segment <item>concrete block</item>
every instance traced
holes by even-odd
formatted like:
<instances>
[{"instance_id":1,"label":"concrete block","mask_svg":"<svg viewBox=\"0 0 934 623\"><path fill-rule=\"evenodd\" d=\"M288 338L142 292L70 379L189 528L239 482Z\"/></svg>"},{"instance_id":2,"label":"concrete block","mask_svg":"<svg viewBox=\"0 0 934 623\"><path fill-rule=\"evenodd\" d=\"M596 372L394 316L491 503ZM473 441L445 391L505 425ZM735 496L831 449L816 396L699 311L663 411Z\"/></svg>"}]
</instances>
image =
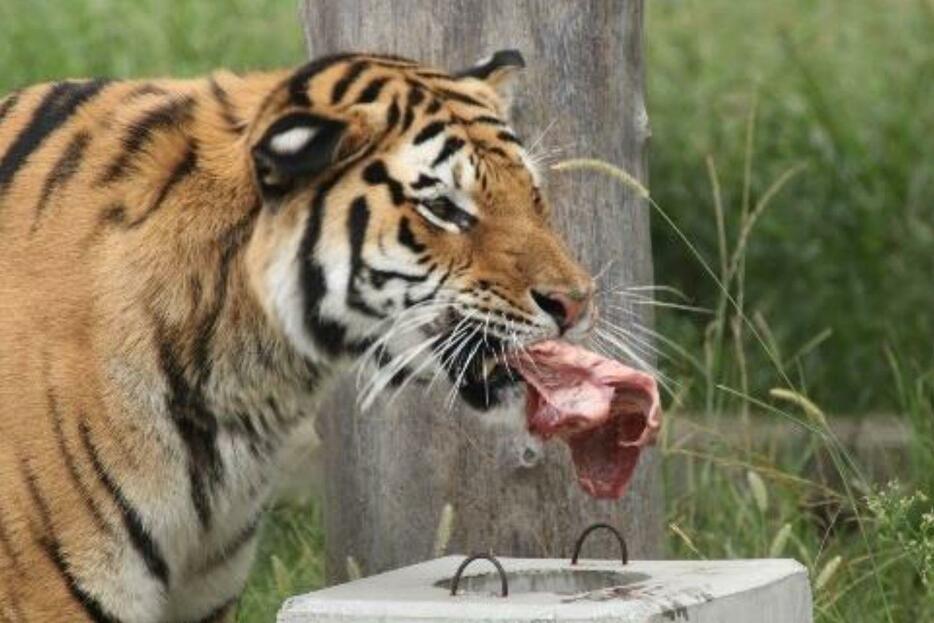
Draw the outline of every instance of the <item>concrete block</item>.
<instances>
[{"instance_id":1,"label":"concrete block","mask_svg":"<svg viewBox=\"0 0 934 623\"><path fill-rule=\"evenodd\" d=\"M688 622L693 623L812 623L811 593L806 569L796 561L780 559L705 561L632 561L624 567L619 561L586 560L573 567L564 559L500 559L509 580L509 597L499 597L500 579L490 562L476 560L464 571L458 595L450 596L450 581L464 556L449 556L288 599L278 614L277 623L301 623L375 621L416 621L420 622L491 621L502 623L537 621L644 623Z\"/></svg>"}]
</instances>

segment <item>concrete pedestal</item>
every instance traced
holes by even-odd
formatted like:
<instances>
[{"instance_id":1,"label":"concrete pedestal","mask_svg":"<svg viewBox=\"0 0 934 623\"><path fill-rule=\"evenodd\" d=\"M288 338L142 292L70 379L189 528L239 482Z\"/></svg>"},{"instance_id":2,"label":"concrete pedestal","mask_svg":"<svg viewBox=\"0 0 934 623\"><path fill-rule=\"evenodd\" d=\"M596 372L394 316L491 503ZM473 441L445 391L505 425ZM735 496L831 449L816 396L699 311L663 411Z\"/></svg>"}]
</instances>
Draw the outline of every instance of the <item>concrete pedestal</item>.
<instances>
[{"instance_id":1,"label":"concrete pedestal","mask_svg":"<svg viewBox=\"0 0 934 623\"><path fill-rule=\"evenodd\" d=\"M660 561L632 561L624 567L619 561L587 560L573 566L566 560L500 558L508 580L509 596L500 597L501 583L499 575L488 561L475 561L463 572L457 596L450 596L450 582L464 556L449 556L289 599L278 613L278 623L377 621L416 621L421 622L488 621L504 622L549 621L644 623L690 622L695 623L812 623L812 606L806 568L792 560Z\"/></svg>"}]
</instances>

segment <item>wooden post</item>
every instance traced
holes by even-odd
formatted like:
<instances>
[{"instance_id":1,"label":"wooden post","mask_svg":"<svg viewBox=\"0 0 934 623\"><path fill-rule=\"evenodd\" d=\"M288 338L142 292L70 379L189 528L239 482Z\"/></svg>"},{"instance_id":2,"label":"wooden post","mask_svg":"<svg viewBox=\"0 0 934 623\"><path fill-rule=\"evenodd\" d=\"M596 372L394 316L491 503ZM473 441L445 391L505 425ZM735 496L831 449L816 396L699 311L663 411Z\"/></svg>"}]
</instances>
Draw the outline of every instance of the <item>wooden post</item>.
<instances>
[{"instance_id":1,"label":"wooden post","mask_svg":"<svg viewBox=\"0 0 934 623\"><path fill-rule=\"evenodd\" d=\"M510 556L569 556L576 535L589 524L600 519L623 527L633 557L653 557L661 554L662 506L657 453L646 453L622 502L595 502L578 488L566 448L559 442L542 447L526 434L506 435L488 428L463 408L447 414L441 392L428 397L417 387L388 408L361 415L354 410L354 387L350 380L320 418L326 474L325 524L329 581L346 580L349 556L366 575L431 558L442 509L449 503L454 509L447 552L489 551ZM645 147L650 133L643 99L642 0L305 0L303 18L311 57L344 50L395 53L455 71L498 49L519 48L529 65L518 85L514 120L517 131L531 142L548 127L545 144L562 147L562 156L595 156L623 166L643 182L646 178ZM648 210L644 202L616 183L592 173L551 173L548 188L558 223L584 263L596 272L612 261L600 282L604 289L652 282ZM615 557L615 543L594 538L584 555ZM624 325L628 320L614 308L601 311Z\"/></svg>"}]
</instances>

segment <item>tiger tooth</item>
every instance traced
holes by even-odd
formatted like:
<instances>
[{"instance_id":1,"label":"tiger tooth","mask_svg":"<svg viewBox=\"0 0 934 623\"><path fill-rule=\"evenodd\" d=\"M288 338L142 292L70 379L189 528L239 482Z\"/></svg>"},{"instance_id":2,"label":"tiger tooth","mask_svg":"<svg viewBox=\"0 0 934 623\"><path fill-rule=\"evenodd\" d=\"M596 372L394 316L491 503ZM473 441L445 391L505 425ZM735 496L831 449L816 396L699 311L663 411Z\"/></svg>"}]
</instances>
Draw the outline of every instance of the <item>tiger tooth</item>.
<instances>
[{"instance_id":1,"label":"tiger tooth","mask_svg":"<svg viewBox=\"0 0 934 623\"><path fill-rule=\"evenodd\" d=\"M484 359L482 365L482 376L485 378L489 378L495 369L498 362L494 359Z\"/></svg>"}]
</instances>

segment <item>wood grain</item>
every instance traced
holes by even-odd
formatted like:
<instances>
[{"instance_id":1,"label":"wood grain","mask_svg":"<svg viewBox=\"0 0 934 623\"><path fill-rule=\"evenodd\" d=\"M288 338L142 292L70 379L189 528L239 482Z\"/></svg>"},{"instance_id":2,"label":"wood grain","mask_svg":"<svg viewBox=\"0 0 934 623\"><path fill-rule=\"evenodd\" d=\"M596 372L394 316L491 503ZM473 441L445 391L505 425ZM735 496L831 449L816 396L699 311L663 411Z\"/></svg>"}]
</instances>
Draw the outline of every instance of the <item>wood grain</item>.
<instances>
[{"instance_id":1,"label":"wood grain","mask_svg":"<svg viewBox=\"0 0 934 623\"><path fill-rule=\"evenodd\" d=\"M351 555L367 575L432 557L439 516L446 502L455 506L449 552L490 551L509 556L568 556L577 533L593 521L608 521L623 527L633 557L656 557L661 554L662 501L656 452L645 454L627 495L619 503L593 501L578 489L564 444L542 446L525 434L503 434L481 424L477 416L460 407L448 412L443 405L443 392L427 395L415 388L391 404L362 415L352 409L354 386L349 380L320 418L327 473L325 521L329 581L346 579L347 557ZM459 69L498 49L519 48L529 64L518 88L513 124L530 145L548 127L540 145L561 148L562 156L594 156L619 164L645 183L645 152L649 131L643 96L642 1L633 0L305 0L302 14L311 57L339 51L364 50L399 54L449 69ZM604 290L652 282L648 206L628 190L594 173L551 173L548 189L559 224L584 262L595 272L611 264L600 280ZM595 537L584 553L594 557L616 557L615 543ZM622 310L604 308L603 313L622 325L629 322ZM652 322L643 307L636 311L644 324Z\"/></svg>"}]
</instances>

